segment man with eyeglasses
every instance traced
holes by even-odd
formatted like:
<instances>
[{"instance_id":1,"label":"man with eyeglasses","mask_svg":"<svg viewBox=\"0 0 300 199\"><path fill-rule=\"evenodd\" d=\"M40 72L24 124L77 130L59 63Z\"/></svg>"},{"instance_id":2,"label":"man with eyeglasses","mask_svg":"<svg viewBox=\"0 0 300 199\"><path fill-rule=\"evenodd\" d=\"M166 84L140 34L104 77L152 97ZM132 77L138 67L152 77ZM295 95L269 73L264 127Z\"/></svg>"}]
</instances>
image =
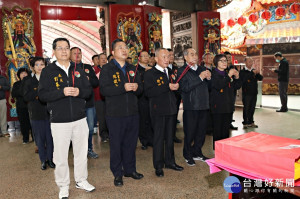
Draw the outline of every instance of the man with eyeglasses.
<instances>
[{"instance_id":1,"label":"man with eyeglasses","mask_svg":"<svg viewBox=\"0 0 300 199\"><path fill-rule=\"evenodd\" d=\"M123 186L123 175L126 177L130 177L137 180L143 178L144 176L136 171L136 157L135 152L137 143L139 128L138 101L138 97L142 92L143 89L139 73L136 71L136 67L126 62L126 58L128 57L129 50L125 42L119 39L117 39L112 42L112 53L114 57L110 62L104 65L100 74L99 82L101 94L105 96L106 114L106 120L109 131L110 147L110 168L114 176L114 186Z\"/></svg>"},{"instance_id":2,"label":"man with eyeglasses","mask_svg":"<svg viewBox=\"0 0 300 199\"><path fill-rule=\"evenodd\" d=\"M95 190L95 187L88 183L87 178L88 176L87 163L88 141L89 131L86 119L85 107L86 101L91 95L92 89L87 77L85 73L81 67L76 67L70 63L70 44L68 40L64 38L58 38L53 41L53 53L58 60L44 68L41 74L38 92L39 99L42 101L47 102L47 108L50 114L51 129L54 146L53 160L56 165L55 172L55 179L56 183L60 189L59 198L68 198L69 194L69 187L70 181L68 161L69 145L72 140L74 159L74 175L76 183L76 188L82 189L88 192Z\"/></svg>"},{"instance_id":3,"label":"man with eyeglasses","mask_svg":"<svg viewBox=\"0 0 300 199\"><path fill-rule=\"evenodd\" d=\"M153 131L151 125L150 115L149 106L149 99L145 96L144 91L141 97L140 95L138 101L139 111L140 121L139 126L140 124L139 131L139 139L142 145L142 147L141 145L142 150L146 150L149 146L153 146ZM150 57L147 51L143 51L138 54L138 64L137 69L140 74L141 78L141 81L144 82L144 72L152 68L148 65L149 63L149 59Z\"/></svg>"}]
</instances>

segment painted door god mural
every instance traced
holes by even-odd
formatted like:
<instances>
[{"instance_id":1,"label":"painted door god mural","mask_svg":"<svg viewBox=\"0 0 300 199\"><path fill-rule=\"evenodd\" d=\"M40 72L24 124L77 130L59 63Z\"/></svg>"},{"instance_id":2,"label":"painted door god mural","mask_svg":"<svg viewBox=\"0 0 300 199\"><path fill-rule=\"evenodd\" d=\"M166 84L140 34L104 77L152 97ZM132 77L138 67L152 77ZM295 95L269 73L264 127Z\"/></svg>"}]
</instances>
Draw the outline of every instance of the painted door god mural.
<instances>
[{"instance_id":1,"label":"painted door god mural","mask_svg":"<svg viewBox=\"0 0 300 199\"><path fill-rule=\"evenodd\" d=\"M34 33L33 29L34 25L32 20L33 12L31 9L23 9L18 6L14 6L11 10L5 7L1 8L4 16L2 19L2 27L4 34L4 47L5 55L8 59L8 62L6 64L9 81L11 88L15 82L18 81L17 76L17 72L19 68L30 68L29 59L35 55L36 51L36 47L33 39ZM9 96L9 104L11 105L10 116L13 117L17 117L15 101Z\"/></svg>"},{"instance_id":2,"label":"painted door god mural","mask_svg":"<svg viewBox=\"0 0 300 199\"><path fill-rule=\"evenodd\" d=\"M133 62L133 65L136 65L138 61L138 53L142 51L143 47L143 45L141 39L141 26L139 22L141 18L140 16L135 16L134 12L126 14L124 13L119 13L117 17L118 24L117 27L118 38L122 39L127 45L129 49L129 57L131 57Z\"/></svg>"},{"instance_id":3,"label":"painted door god mural","mask_svg":"<svg viewBox=\"0 0 300 199\"><path fill-rule=\"evenodd\" d=\"M220 22L218 18L209 19L205 18L203 21L203 26L205 27L204 32L204 41L205 39L204 46L204 52L207 53L211 53L215 55L218 54L220 54L220 31L218 27L220 26Z\"/></svg>"},{"instance_id":4,"label":"painted door god mural","mask_svg":"<svg viewBox=\"0 0 300 199\"><path fill-rule=\"evenodd\" d=\"M162 48L162 31L161 22L162 16L158 14L154 13L149 13L149 17L148 20L150 24L148 28L149 38L149 53L155 53L155 50L161 48Z\"/></svg>"}]
</instances>

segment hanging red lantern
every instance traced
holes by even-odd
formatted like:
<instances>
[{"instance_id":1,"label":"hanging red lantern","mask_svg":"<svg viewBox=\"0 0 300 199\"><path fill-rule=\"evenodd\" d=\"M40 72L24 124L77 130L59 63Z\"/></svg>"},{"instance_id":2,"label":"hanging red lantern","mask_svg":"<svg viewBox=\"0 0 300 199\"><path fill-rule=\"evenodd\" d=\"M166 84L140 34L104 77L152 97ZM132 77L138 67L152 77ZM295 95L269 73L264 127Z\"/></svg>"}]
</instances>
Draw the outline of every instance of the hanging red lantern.
<instances>
[{"instance_id":1,"label":"hanging red lantern","mask_svg":"<svg viewBox=\"0 0 300 199\"><path fill-rule=\"evenodd\" d=\"M253 24L254 23L258 20L258 15L256 14L250 14L249 18L249 22L250 20Z\"/></svg>"},{"instance_id":2,"label":"hanging red lantern","mask_svg":"<svg viewBox=\"0 0 300 199\"><path fill-rule=\"evenodd\" d=\"M262 12L261 17L261 18L265 20L269 20L271 18L272 14L269 10L266 10Z\"/></svg>"},{"instance_id":3,"label":"hanging red lantern","mask_svg":"<svg viewBox=\"0 0 300 199\"><path fill-rule=\"evenodd\" d=\"M294 14L298 14L296 13L300 11L300 5L298 3L294 3L290 6L290 11Z\"/></svg>"},{"instance_id":4,"label":"hanging red lantern","mask_svg":"<svg viewBox=\"0 0 300 199\"><path fill-rule=\"evenodd\" d=\"M235 21L231 18L227 21L227 25L231 27L233 27L235 25Z\"/></svg>"},{"instance_id":5,"label":"hanging red lantern","mask_svg":"<svg viewBox=\"0 0 300 199\"><path fill-rule=\"evenodd\" d=\"M242 27L246 22L246 18L242 16L241 15L238 19L238 25L239 23Z\"/></svg>"},{"instance_id":6,"label":"hanging red lantern","mask_svg":"<svg viewBox=\"0 0 300 199\"><path fill-rule=\"evenodd\" d=\"M286 13L285 9L281 6L279 6L275 11L276 16L281 17L283 17Z\"/></svg>"}]
</instances>

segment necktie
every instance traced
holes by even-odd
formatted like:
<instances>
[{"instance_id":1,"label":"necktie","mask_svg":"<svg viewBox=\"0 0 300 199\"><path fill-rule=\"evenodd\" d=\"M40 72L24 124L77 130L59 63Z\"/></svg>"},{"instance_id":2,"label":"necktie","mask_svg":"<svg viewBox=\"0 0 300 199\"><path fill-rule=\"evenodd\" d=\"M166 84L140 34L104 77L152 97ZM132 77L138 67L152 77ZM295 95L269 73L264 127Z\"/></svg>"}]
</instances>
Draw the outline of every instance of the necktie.
<instances>
[{"instance_id":1,"label":"necktie","mask_svg":"<svg viewBox=\"0 0 300 199\"><path fill-rule=\"evenodd\" d=\"M165 68L164 70L165 75L166 73L167 78L169 78L167 73Z\"/></svg>"}]
</instances>

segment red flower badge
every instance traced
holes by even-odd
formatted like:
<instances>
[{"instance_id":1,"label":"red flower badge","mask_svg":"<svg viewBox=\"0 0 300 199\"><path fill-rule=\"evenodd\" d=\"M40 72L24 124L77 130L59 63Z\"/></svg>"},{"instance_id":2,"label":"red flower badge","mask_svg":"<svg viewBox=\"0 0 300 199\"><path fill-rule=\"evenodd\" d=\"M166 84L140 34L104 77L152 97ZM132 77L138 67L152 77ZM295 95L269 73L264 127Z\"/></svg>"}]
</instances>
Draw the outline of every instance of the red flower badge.
<instances>
[{"instance_id":1,"label":"red flower badge","mask_svg":"<svg viewBox=\"0 0 300 199\"><path fill-rule=\"evenodd\" d=\"M174 74L172 74L171 77L174 81L176 78Z\"/></svg>"},{"instance_id":2,"label":"red flower badge","mask_svg":"<svg viewBox=\"0 0 300 199\"><path fill-rule=\"evenodd\" d=\"M80 73L78 71L74 71L76 72L74 73L77 78L81 77L80 76Z\"/></svg>"},{"instance_id":3,"label":"red flower badge","mask_svg":"<svg viewBox=\"0 0 300 199\"><path fill-rule=\"evenodd\" d=\"M131 70L130 72L129 70L129 74L132 78L135 74L135 72Z\"/></svg>"}]
</instances>

